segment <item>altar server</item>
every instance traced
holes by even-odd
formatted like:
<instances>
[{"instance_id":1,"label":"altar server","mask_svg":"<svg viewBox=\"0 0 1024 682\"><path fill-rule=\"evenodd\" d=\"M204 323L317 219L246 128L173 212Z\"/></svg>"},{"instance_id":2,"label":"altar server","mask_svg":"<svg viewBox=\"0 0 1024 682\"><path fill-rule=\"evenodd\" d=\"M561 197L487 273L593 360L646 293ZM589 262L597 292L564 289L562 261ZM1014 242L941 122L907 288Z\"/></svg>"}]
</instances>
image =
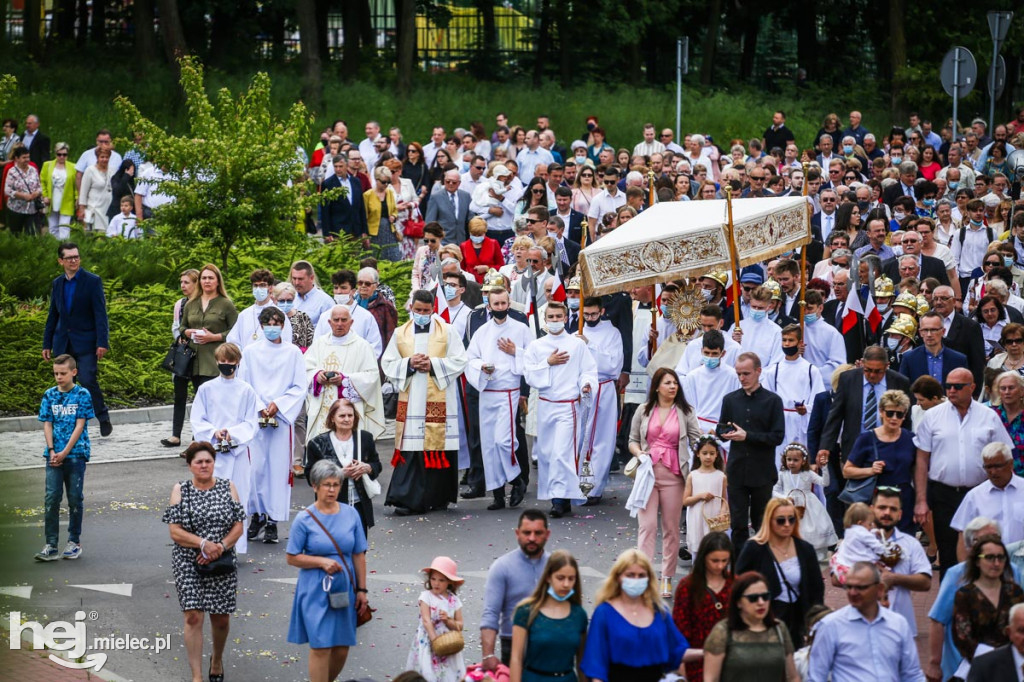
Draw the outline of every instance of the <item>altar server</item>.
<instances>
[{"instance_id":1,"label":"altar server","mask_svg":"<svg viewBox=\"0 0 1024 682\"><path fill-rule=\"evenodd\" d=\"M751 315L730 329L731 338L741 345L742 351L757 353L763 367L768 367L783 359L781 348L781 328L769 319L768 315L773 306L771 289L765 284L751 292Z\"/></svg>"},{"instance_id":2,"label":"altar server","mask_svg":"<svg viewBox=\"0 0 1024 682\"><path fill-rule=\"evenodd\" d=\"M680 381L683 394L697 416L701 431L713 432L718 424L718 416L722 410L722 398L740 387L740 381L731 365L726 362L729 353L725 349L725 337L716 329L709 329L693 344L701 347L701 364L696 368L689 371ZM733 364L737 360L732 358Z\"/></svg>"},{"instance_id":3,"label":"altar server","mask_svg":"<svg viewBox=\"0 0 1024 682\"><path fill-rule=\"evenodd\" d=\"M262 326L259 320L261 312L275 305L270 293L275 281L273 274L267 269L255 269L250 276L250 280L255 303L239 313L236 321L225 340L237 345L241 351L245 351L248 345L263 338ZM290 322L286 316L281 337L286 344L290 344L292 340L292 328Z\"/></svg>"},{"instance_id":4,"label":"altar server","mask_svg":"<svg viewBox=\"0 0 1024 682\"><path fill-rule=\"evenodd\" d=\"M820 370L822 381L827 383L831 381L832 374L838 366L846 362L846 348L844 339L839 330L822 319L822 312L824 308L824 298L819 291L808 289L805 294L806 307L804 317L803 341L805 346L803 356L806 360ZM792 442L787 431L786 443ZM807 441L797 441L805 445Z\"/></svg>"},{"instance_id":5,"label":"altar server","mask_svg":"<svg viewBox=\"0 0 1024 682\"><path fill-rule=\"evenodd\" d=\"M821 373L818 368L799 355L802 334L798 324L790 324L783 329L781 346L784 356L783 360L765 369L762 374L763 386L768 390L777 394L782 399L785 419L785 438L776 450L776 468L780 468L785 450L788 444L796 443L802 445L806 444L810 412L815 396L824 390Z\"/></svg>"}]
</instances>

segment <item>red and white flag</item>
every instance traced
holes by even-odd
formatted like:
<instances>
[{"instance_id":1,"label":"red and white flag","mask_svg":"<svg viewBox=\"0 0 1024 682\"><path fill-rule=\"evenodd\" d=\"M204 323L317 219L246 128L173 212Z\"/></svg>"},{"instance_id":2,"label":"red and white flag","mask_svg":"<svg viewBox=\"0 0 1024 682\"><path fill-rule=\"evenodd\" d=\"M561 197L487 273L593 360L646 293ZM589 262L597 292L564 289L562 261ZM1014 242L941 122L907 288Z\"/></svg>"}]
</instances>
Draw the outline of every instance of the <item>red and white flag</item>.
<instances>
[{"instance_id":1,"label":"red and white flag","mask_svg":"<svg viewBox=\"0 0 1024 682\"><path fill-rule=\"evenodd\" d=\"M551 299L562 302L566 302L567 296L565 286L556 269L555 271L551 276L553 279L551 290Z\"/></svg>"},{"instance_id":2,"label":"red and white flag","mask_svg":"<svg viewBox=\"0 0 1024 682\"><path fill-rule=\"evenodd\" d=\"M876 332L882 320L882 316L874 304L873 293L869 288L866 307L862 306L857 291L857 287L850 287L842 320L842 334L847 334L857 323L857 314L862 315L869 325L872 332Z\"/></svg>"}]
</instances>

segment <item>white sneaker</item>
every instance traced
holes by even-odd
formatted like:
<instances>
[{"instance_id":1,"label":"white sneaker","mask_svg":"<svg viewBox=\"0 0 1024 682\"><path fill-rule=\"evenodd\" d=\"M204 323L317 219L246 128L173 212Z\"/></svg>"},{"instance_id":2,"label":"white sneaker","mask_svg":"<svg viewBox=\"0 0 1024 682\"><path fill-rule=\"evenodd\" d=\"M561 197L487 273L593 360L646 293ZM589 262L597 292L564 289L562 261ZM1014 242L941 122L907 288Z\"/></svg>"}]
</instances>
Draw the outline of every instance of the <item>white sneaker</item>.
<instances>
[{"instance_id":1,"label":"white sneaker","mask_svg":"<svg viewBox=\"0 0 1024 682\"><path fill-rule=\"evenodd\" d=\"M74 543L69 541L61 555L65 559L78 559L82 553L82 548L80 543Z\"/></svg>"},{"instance_id":2,"label":"white sneaker","mask_svg":"<svg viewBox=\"0 0 1024 682\"><path fill-rule=\"evenodd\" d=\"M60 556L55 546L48 544L46 544L42 550L34 555L35 560L40 561L51 561L58 560Z\"/></svg>"}]
</instances>

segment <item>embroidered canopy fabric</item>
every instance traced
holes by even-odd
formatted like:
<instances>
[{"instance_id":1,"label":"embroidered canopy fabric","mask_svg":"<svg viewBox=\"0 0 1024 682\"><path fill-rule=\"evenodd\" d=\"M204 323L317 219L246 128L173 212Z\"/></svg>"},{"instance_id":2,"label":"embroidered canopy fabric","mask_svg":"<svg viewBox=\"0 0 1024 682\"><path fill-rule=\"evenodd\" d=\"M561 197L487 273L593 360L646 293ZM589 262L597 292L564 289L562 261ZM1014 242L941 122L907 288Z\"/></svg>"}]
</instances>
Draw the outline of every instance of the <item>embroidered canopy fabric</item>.
<instances>
[{"instance_id":1,"label":"embroidered canopy fabric","mask_svg":"<svg viewBox=\"0 0 1024 682\"><path fill-rule=\"evenodd\" d=\"M727 203L724 199L658 203L644 211L621 227L585 248L579 256L586 295L599 295L701 275L715 268L732 269L727 231ZM740 267L763 261L808 243L810 239L806 197L793 197L736 199L732 201L736 246Z\"/></svg>"}]
</instances>

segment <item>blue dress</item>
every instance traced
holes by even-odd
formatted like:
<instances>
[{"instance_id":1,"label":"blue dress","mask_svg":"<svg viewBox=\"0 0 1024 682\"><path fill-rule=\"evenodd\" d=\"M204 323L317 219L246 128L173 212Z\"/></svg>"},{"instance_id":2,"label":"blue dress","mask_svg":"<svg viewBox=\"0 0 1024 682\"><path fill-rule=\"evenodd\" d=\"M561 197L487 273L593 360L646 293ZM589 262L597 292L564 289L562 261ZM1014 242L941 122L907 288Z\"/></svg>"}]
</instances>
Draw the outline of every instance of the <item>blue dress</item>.
<instances>
[{"instance_id":1,"label":"blue dress","mask_svg":"<svg viewBox=\"0 0 1024 682\"><path fill-rule=\"evenodd\" d=\"M326 648L338 646L352 646L356 644L356 605L355 585L349 584L348 575L344 569L333 575L332 592L347 588L350 598L350 607L345 609L331 609L328 604L328 595L323 591L322 580L328 574L321 569L300 569L287 638L293 644L309 644L311 648ZM301 554L331 558L348 566L354 579L356 575L351 555L365 553L367 544L358 512L348 504L340 504L339 512L331 515L320 513L313 505L308 508L330 532L346 556L339 557L333 543L305 510L298 514L291 526L287 552L290 556Z\"/></svg>"},{"instance_id":2,"label":"blue dress","mask_svg":"<svg viewBox=\"0 0 1024 682\"><path fill-rule=\"evenodd\" d=\"M608 682L656 682L667 672L676 670L680 666L684 654L689 647L688 641L679 631L669 612L658 609L651 625L643 628L632 625L607 602L599 605L594 611L588 632L581 668L587 677Z\"/></svg>"},{"instance_id":3,"label":"blue dress","mask_svg":"<svg viewBox=\"0 0 1024 682\"><path fill-rule=\"evenodd\" d=\"M874 452L877 445L878 458L886 463L884 471L876 477L876 486L894 486L900 488L900 495L903 512L901 519L897 526L905 532L909 532L913 525L913 516L912 512L915 501L915 493L913 485L913 468L916 461L916 447L913 441L913 434L904 427L898 440L891 443L880 441L873 431L860 433L847 460L857 467L870 468L875 458Z\"/></svg>"}]
</instances>

